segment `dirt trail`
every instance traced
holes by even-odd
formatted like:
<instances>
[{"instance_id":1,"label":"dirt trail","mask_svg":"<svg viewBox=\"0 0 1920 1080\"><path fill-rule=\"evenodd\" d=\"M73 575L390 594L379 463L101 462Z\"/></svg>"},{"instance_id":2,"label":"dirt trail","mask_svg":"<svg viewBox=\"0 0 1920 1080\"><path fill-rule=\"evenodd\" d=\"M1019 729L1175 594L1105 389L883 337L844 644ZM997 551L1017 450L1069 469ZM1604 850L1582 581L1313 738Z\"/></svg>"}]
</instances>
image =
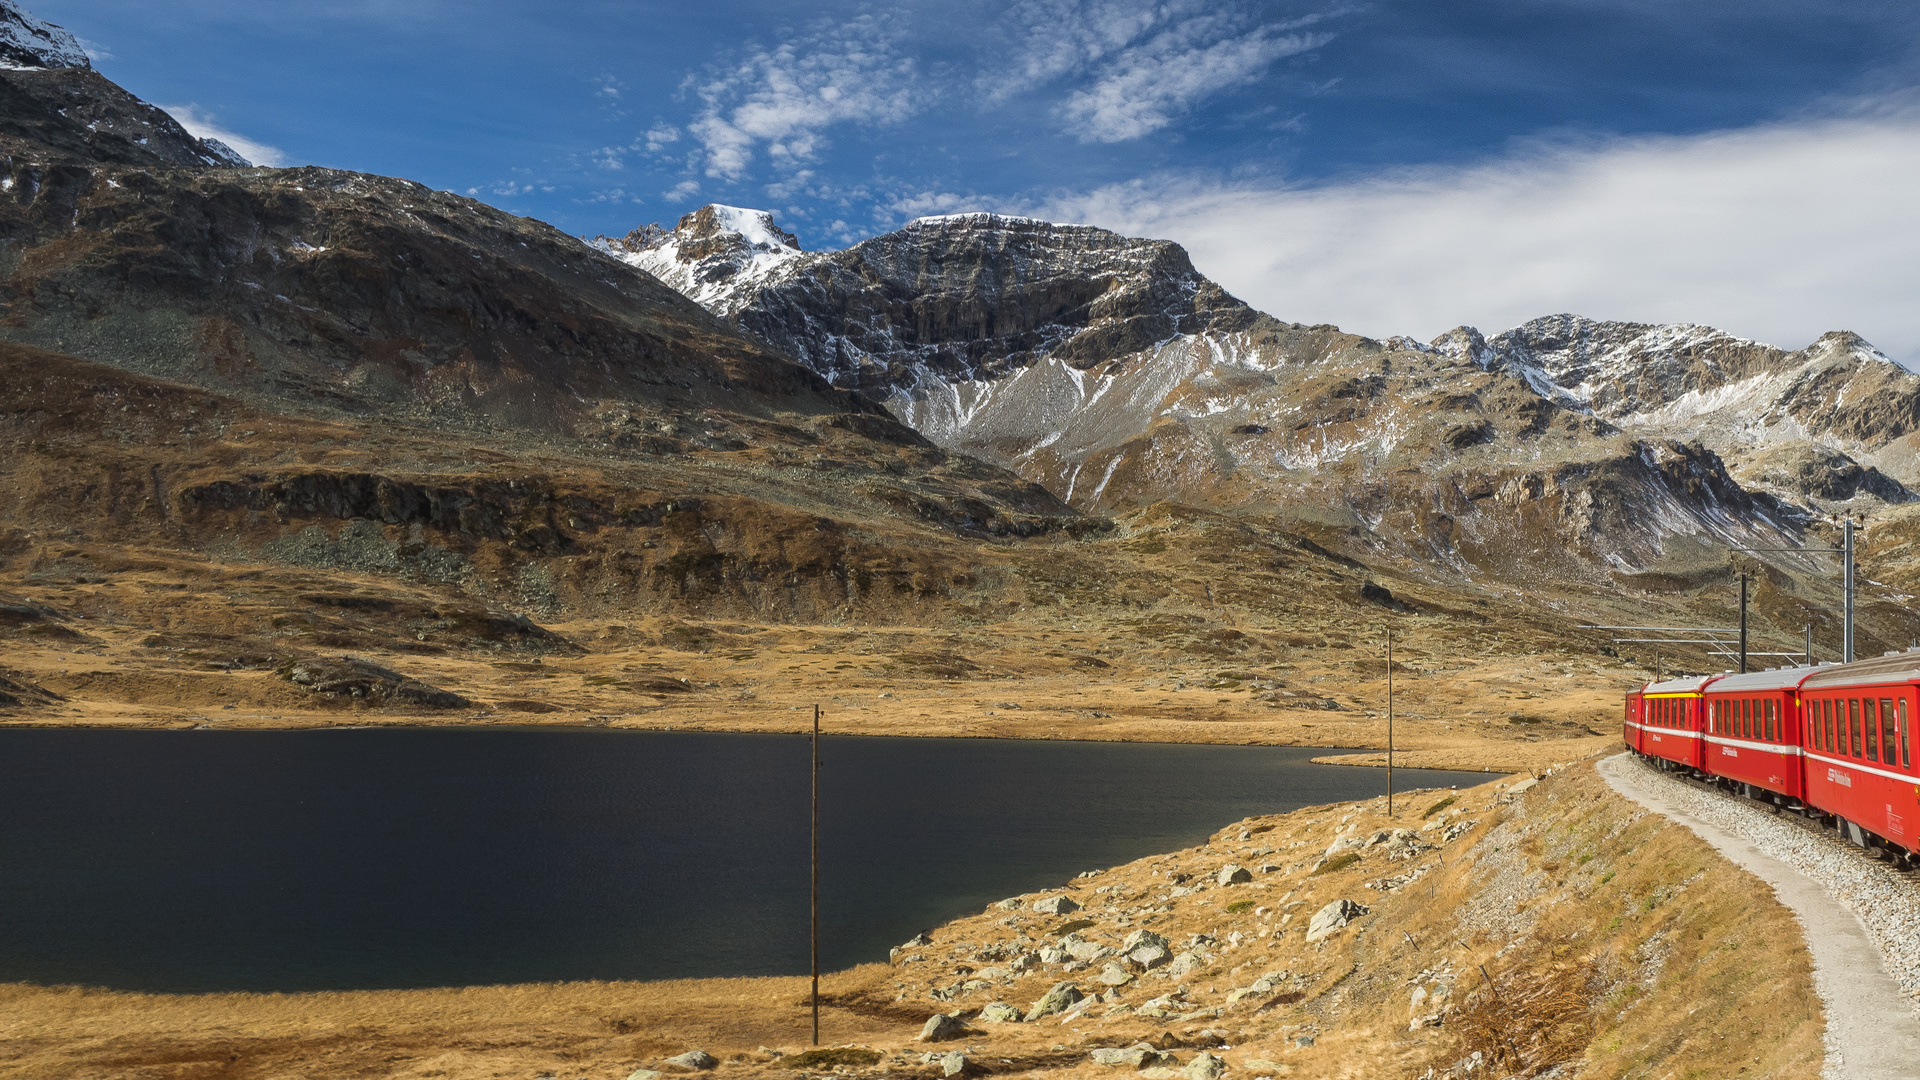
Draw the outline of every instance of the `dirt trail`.
<instances>
[{"instance_id":1,"label":"dirt trail","mask_svg":"<svg viewBox=\"0 0 1920 1080\"><path fill-rule=\"evenodd\" d=\"M1599 762L1598 771L1615 791L1692 830L1727 859L1771 886L1778 901L1794 913L1801 925L1813 963L1814 987L1825 1007L1828 1023L1825 1077L1849 1080L1905 1080L1914 1076L1920 1057L1920 1031L1908 1002L1885 965L1865 926L1818 882L1765 851L1758 844L1709 823L1683 809L1656 786L1658 778L1647 774L1623 753Z\"/></svg>"}]
</instances>

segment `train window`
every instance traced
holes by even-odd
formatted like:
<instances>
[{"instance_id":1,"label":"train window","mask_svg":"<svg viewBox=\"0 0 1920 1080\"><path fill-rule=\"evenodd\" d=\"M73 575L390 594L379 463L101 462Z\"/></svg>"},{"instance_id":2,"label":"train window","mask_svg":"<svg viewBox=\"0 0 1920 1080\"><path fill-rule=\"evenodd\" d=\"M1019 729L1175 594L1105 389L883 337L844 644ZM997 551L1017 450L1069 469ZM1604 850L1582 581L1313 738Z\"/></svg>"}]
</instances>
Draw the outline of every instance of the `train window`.
<instances>
[{"instance_id":1,"label":"train window","mask_svg":"<svg viewBox=\"0 0 1920 1080\"><path fill-rule=\"evenodd\" d=\"M1770 699L1764 702L1765 712L1765 738L1769 741L1778 741L1777 718L1777 702Z\"/></svg>"},{"instance_id":2,"label":"train window","mask_svg":"<svg viewBox=\"0 0 1920 1080\"><path fill-rule=\"evenodd\" d=\"M1862 741L1860 707L1860 699L1847 699L1847 711L1848 717L1847 724L1850 734L1850 741L1851 747L1850 756L1858 757L1862 756Z\"/></svg>"},{"instance_id":3,"label":"train window","mask_svg":"<svg viewBox=\"0 0 1920 1080\"><path fill-rule=\"evenodd\" d=\"M1860 701L1860 716L1866 728L1866 760L1871 761L1880 761L1880 709L1876 709L1872 697L1865 701Z\"/></svg>"},{"instance_id":4,"label":"train window","mask_svg":"<svg viewBox=\"0 0 1920 1080\"><path fill-rule=\"evenodd\" d=\"M1753 701L1750 699L1746 699L1741 702L1742 724L1742 736L1748 738L1752 738L1754 734Z\"/></svg>"},{"instance_id":5,"label":"train window","mask_svg":"<svg viewBox=\"0 0 1920 1080\"><path fill-rule=\"evenodd\" d=\"M1833 701L1829 698L1819 703L1823 719L1824 739L1824 749L1830 753L1834 751L1835 745L1835 733Z\"/></svg>"},{"instance_id":6,"label":"train window","mask_svg":"<svg viewBox=\"0 0 1920 1080\"><path fill-rule=\"evenodd\" d=\"M1901 765L1910 768L1911 764L1907 706L1906 699L1902 698L1897 701L1898 724Z\"/></svg>"},{"instance_id":7,"label":"train window","mask_svg":"<svg viewBox=\"0 0 1920 1080\"><path fill-rule=\"evenodd\" d=\"M1889 765L1895 764L1897 760L1895 720L1892 699L1880 699L1880 717L1882 737L1882 760Z\"/></svg>"}]
</instances>

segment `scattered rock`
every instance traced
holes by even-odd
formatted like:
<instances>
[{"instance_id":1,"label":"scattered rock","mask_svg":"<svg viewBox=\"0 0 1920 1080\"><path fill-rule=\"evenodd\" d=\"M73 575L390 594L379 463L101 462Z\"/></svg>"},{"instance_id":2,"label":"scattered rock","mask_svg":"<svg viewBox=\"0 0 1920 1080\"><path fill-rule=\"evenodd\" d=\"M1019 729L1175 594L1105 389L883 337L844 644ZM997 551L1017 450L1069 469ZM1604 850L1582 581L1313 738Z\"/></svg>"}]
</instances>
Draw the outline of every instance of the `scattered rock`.
<instances>
[{"instance_id":1,"label":"scattered rock","mask_svg":"<svg viewBox=\"0 0 1920 1080\"><path fill-rule=\"evenodd\" d=\"M1181 954L1173 960L1167 971L1173 978L1179 978L1189 974L1205 966L1206 959L1203 955L1196 952L1189 951Z\"/></svg>"},{"instance_id":2,"label":"scattered rock","mask_svg":"<svg viewBox=\"0 0 1920 1080\"><path fill-rule=\"evenodd\" d=\"M1134 976L1120 963L1116 961L1110 961L1104 967L1098 977L1100 982L1106 985L1116 987L1124 985L1134 980Z\"/></svg>"},{"instance_id":3,"label":"scattered rock","mask_svg":"<svg viewBox=\"0 0 1920 1080\"><path fill-rule=\"evenodd\" d=\"M1163 936L1147 929L1139 929L1132 932L1124 941L1121 947L1122 952L1130 953L1144 946L1154 946L1164 949L1168 948L1170 942Z\"/></svg>"},{"instance_id":4,"label":"scattered rock","mask_svg":"<svg viewBox=\"0 0 1920 1080\"><path fill-rule=\"evenodd\" d=\"M1251 872L1240 866L1231 864L1221 868L1216 875L1217 885L1226 886L1250 882L1252 878Z\"/></svg>"},{"instance_id":5,"label":"scattered rock","mask_svg":"<svg viewBox=\"0 0 1920 1080\"><path fill-rule=\"evenodd\" d=\"M1021 902L1019 898L1008 898L999 902L994 906L1000 910L1007 911L1013 911L1018 910L1021 906Z\"/></svg>"},{"instance_id":6,"label":"scattered rock","mask_svg":"<svg viewBox=\"0 0 1920 1080\"><path fill-rule=\"evenodd\" d=\"M1310 1035L1303 1035L1295 1038L1294 1042L1297 1047L1305 1048L1314 1046L1316 1041L1314 1037Z\"/></svg>"},{"instance_id":7,"label":"scattered rock","mask_svg":"<svg viewBox=\"0 0 1920 1080\"><path fill-rule=\"evenodd\" d=\"M1029 1022L1048 1016L1064 1012L1087 998L1076 984L1070 981L1062 981L1055 984L1031 1007L1025 1018Z\"/></svg>"},{"instance_id":8,"label":"scattered rock","mask_svg":"<svg viewBox=\"0 0 1920 1080\"><path fill-rule=\"evenodd\" d=\"M1327 904L1314 915L1307 928L1306 941L1311 943L1326 939L1353 919L1367 914L1369 909L1351 900L1341 899Z\"/></svg>"},{"instance_id":9,"label":"scattered rock","mask_svg":"<svg viewBox=\"0 0 1920 1080\"><path fill-rule=\"evenodd\" d=\"M1538 779L1530 777L1516 783L1506 791L1506 795L1515 795L1523 793L1537 785Z\"/></svg>"},{"instance_id":10,"label":"scattered rock","mask_svg":"<svg viewBox=\"0 0 1920 1080\"><path fill-rule=\"evenodd\" d=\"M1140 1043L1130 1047L1122 1048L1099 1047L1092 1050L1089 1054L1095 1063L1106 1066L1121 1066L1139 1068L1151 1049Z\"/></svg>"},{"instance_id":11,"label":"scattered rock","mask_svg":"<svg viewBox=\"0 0 1920 1080\"><path fill-rule=\"evenodd\" d=\"M1035 901L1032 906L1032 910L1043 914L1064 915L1080 909L1082 906L1067 896L1054 896Z\"/></svg>"},{"instance_id":12,"label":"scattered rock","mask_svg":"<svg viewBox=\"0 0 1920 1080\"><path fill-rule=\"evenodd\" d=\"M969 1062L965 1054L959 1051L953 1051L943 1056L940 1063L944 1077L952 1077L962 1075L968 1071Z\"/></svg>"},{"instance_id":13,"label":"scattered rock","mask_svg":"<svg viewBox=\"0 0 1920 1080\"><path fill-rule=\"evenodd\" d=\"M904 943L889 950L889 963L897 962L901 955L909 952L913 949L927 946L933 944L931 939L926 933L921 933Z\"/></svg>"},{"instance_id":14,"label":"scattered rock","mask_svg":"<svg viewBox=\"0 0 1920 1080\"><path fill-rule=\"evenodd\" d=\"M467 699L457 694L434 687L359 657L343 656L335 658L315 657L296 660L281 672L288 680L314 693L329 697L420 705L437 708L463 708L471 704Z\"/></svg>"},{"instance_id":15,"label":"scattered rock","mask_svg":"<svg viewBox=\"0 0 1920 1080\"><path fill-rule=\"evenodd\" d=\"M703 1050L696 1049L676 1056L665 1059L665 1063L682 1069L702 1071L715 1069L719 1063L715 1057Z\"/></svg>"},{"instance_id":16,"label":"scattered rock","mask_svg":"<svg viewBox=\"0 0 1920 1080\"><path fill-rule=\"evenodd\" d=\"M1168 963L1174 958L1171 951L1164 943L1145 945L1135 949L1127 954L1130 961L1137 964L1144 970L1151 970Z\"/></svg>"},{"instance_id":17,"label":"scattered rock","mask_svg":"<svg viewBox=\"0 0 1920 1080\"><path fill-rule=\"evenodd\" d=\"M1227 1070L1226 1062L1216 1055L1203 1052L1192 1059L1184 1068L1183 1073L1187 1080L1218 1080Z\"/></svg>"},{"instance_id":18,"label":"scattered rock","mask_svg":"<svg viewBox=\"0 0 1920 1080\"><path fill-rule=\"evenodd\" d=\"M944 1041L960 1038L972 1033L972 1029L958 1019L945 1013L935 1013L925 1024L919 1036L919 1041L933 1042Z\"/></svg>"},{"instance_id":19,"label":"scattered rock","mask_svg":"<svg viewBox=\"0 0 1920 1080\"><path fill-rule=\"evenodd\" d=\"M1018 1023L1022 1021L1022 1014L1018 1009L1004 1002L993 1002L983 1007L977 1017L978 1022L985 1023Z\"/></svg>"}]
</instances>

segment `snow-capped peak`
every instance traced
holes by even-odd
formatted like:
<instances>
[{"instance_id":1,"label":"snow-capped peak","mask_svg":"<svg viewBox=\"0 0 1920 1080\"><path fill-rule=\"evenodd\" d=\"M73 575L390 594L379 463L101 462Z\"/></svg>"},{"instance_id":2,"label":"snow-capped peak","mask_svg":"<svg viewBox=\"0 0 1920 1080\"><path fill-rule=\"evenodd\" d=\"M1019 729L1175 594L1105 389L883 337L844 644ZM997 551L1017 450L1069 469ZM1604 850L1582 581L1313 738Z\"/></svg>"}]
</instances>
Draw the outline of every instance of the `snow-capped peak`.
<instances>
[{"instance_id":1,"label":"snow-capped peak","mask_svg":"<svg viewBox=\"0 0 1920 1080\"><path fill-rule=\"evenodd\" d=\"M90 61L76 37L68 30L40 19L23 9L13 0L0 0L0 68L82 68L90 66Z\"/></svg>"},{"instance_id":2,"label":"snow-capped peak","mask_svg":"<svg viewBox=\"0 0 1920 1080\"><path fill-rule=\"evenodd\" d=\"M620 238L598 237L592 243L599 249L658 278L666 284L718 314L729 316L751 291L743 286L765 281L803 254L796 237L775 224L770 211L711 204L683 217L671 231L656 225L643 226Z\"/></svg>"},{"instance_id":3,"label":"snow-capped peak","mask_svg":"<svg viewBox=\"0 0 1920 1080\"><path fill-rule=\"evenodd\" d=\"M738 234L753 247L773 250L785 248L798 253L800 249L796 237L775 225L770 211L711 204L693 216L697 218L703 213L710 213L712 224L710 233L732 232Z\"/></svg>"}]
</instances>

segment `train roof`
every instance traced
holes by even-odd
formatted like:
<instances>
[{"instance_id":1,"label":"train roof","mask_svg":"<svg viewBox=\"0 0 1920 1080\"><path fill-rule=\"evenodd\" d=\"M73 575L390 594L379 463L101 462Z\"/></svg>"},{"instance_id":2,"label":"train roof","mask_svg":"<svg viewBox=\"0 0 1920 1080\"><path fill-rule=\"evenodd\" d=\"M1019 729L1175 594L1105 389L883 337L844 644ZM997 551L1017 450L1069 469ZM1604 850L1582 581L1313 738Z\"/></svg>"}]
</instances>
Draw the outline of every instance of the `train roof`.
<instances>
[{"instance_id":1,"label":"train roof","mask_svg":"<svg viewBox=\"0 0 1920 1080\"><path fill-rule=\"evenodd\" d=\"M1698 693L1705 684L1719 676L1689 676L1649 684L1640 691L1644 694Z\"/></svg>"},{"instance_id":2,"label":"train roof","mask_svg":"<svg viewBox=\"0 0 1920 1080\"><path fill-rule=\"evenodd\" d=\"M1806 680L1802 688L1808 690L1874 684L1920 681L1920 649L1911 649L1906 651L1890 653L1881 657L1826 667Z\"/></svg>"},{"instance_id":3,"label":"train roof","mask_svg":"<svg viewBox=\"0 0 1920 1080\"><path fill-rule=\"evenodd\" d=\"M1711 686L1712 693L1746 693L1787 690L1796 688L1813 675L1836 665L1829 664L1809 666L1803 665L1763 671L1724 675Z\"/></svg>"}]
</instances>

